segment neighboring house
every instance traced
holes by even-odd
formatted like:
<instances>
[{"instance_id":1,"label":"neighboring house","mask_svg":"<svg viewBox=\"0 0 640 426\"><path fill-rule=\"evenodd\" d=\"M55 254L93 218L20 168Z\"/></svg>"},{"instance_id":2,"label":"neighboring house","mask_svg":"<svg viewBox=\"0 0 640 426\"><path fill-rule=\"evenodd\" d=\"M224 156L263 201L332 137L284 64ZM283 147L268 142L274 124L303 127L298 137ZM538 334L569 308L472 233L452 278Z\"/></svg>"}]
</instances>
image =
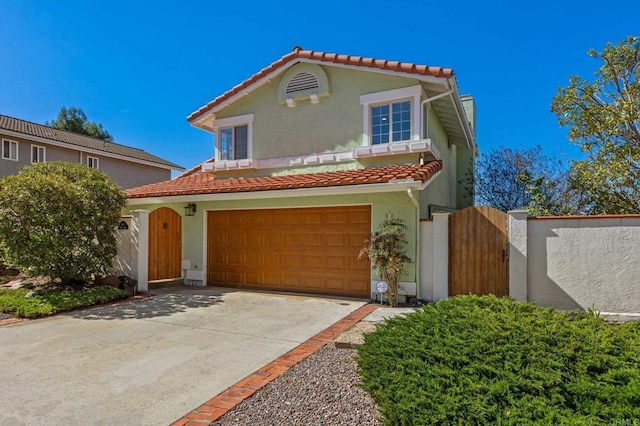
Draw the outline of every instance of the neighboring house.
<instances>
[{"instance_id":1,"label":"neighboring house","mask_svg":"<svg viewBox=\"0 0 640 426\"><path fill-rule=\"evenodd\" d=\"M149 280L179 278L183 268L212 285L361 297L370 297L376 290L376 277L372 274L369 262L356 259L366 239L390 211L408 224L408 253L414 260L420 256L419 222L436 210L453 211L473 204L473 195L466 190L476 154L474 100L469 96L460 96L452 69L305 50L297 48L188 116L190 124L215 135L214 158L174 180L128 189L130 210L149 210ZM409 265L401 283L407 296L417 295L418 262Z\"/></svg>"},{"instance_id":2,"label":"neighboring house","mask_svg":"<svg viewBox=\"0 0 640 426\"><path fill-rule=\"evenodd\" d=\"M99 169L109 175L121 188L125 189L171 179L171 170L184 171L182 167L139 149L101 140L91 137L3 115L0 115L0 176L18 173L21 167L39 162L50 161L61 161L78 162Z\"/></svg>"}]
</instances>

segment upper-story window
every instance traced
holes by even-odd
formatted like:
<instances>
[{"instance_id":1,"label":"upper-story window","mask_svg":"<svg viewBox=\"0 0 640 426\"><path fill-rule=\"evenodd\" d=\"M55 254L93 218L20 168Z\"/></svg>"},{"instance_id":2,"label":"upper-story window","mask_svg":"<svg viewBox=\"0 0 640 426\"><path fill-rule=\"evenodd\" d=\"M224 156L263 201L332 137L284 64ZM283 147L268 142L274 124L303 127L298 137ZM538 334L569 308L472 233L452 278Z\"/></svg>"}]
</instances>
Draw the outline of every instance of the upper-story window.
<instances>
[{"instance_id":1,"label":"upper-story window","mask_svg":"<svg viewBox=\"0 0 640 426\"><path fill-rule=\"evenodd\" d=\"M363 108L363 145L373 145L409 141L421 139L420 130L420 99L422 92L421 86L413 86L404 88L363 95L359 98Z\"/></svg>"},{"instance_id":2,"label":"upper-story window","mask_svg":"<svg viewBox=\"0 0 640 426\"><path fill-rule=\"evenodd\" d=\"M2 158L7 160L18 161L18 142L14 141L8 140L3 139L2 144Z\"/></svg>"},{"instance_id":3,"label":"upper-story window","mask_svg":"<svg viewBox=\"0 0 640 426\"><path fill-rule=\"evenodd\" d=\"M406 141L411 139L411 103L408 99L407 101L388 103L371 107L371 144L379 144L400 141Z\"/></svg>"},{"instance_id":4,"label":"upper-story window","mask_svg":"<svg viewBox=\"0 0 640 426\"><path fill-rule=\"evenodd\" d=\"M98 169L99 167L99 159L96 157L91 156L87 156L87 165L88 167Z\"/></svg>"},{"instance_id":5,"label":"upper-story window","mask_svg":"<svg viewBox=\"0 0 640 426\"><path fill-rule=\"evenodd\" d=\"M216 156L217 161L227 161L234 160L251 159L252 155L253 125L253 114L224 118L215 121L214 125L216 137Z\"/></svg>"},{"instance_id":6,"label":"upper-story window","mask_svg":"<svg viewBox=\"0 0 640 426\"><path fill-rule=\"evenodd\" d=\"M220 129L220 160L235 160L248 158L248 125L242 125L238 126L230 127Z\"/></svg>"},{"instance_id":7,"label":"upper-story window","mask_svg":"<svg viewBox=\"0 0 640 426\"><path fill-rule=\"evenodd\" d=\"M46 151L45 147L36 145L31 145L31 163L36 163L45 162L46 160Z\"/></svg>"}]
</instances>

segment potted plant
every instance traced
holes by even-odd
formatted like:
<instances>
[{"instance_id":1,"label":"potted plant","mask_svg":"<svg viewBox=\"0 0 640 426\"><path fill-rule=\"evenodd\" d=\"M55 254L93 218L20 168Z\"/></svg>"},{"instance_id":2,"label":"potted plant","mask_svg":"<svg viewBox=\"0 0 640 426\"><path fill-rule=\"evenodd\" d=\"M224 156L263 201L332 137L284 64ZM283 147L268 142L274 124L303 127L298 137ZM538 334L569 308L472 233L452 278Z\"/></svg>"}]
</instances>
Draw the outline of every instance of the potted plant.
<instances>
[{"instance_id":1,"label":"potted plant","mask_svg":"<svg viewBox=\"0 0 640 426\"><path fill-rule=\"evenodd\" d=\"M387 213L386 217L380 224L375 232L371 234L370 238L365 241L365 247L362 248L357 259L369 258L373 268L381 279L387 283L388 288L386 293L387 299L391 307L396 307L398 304L398 294L399 280L404 270L406 264L412 263L412 259L406 255L406 246L407 242L405 238L407 227L404 221L393 217L391 213Z\"/></svg>"}]
</instances>

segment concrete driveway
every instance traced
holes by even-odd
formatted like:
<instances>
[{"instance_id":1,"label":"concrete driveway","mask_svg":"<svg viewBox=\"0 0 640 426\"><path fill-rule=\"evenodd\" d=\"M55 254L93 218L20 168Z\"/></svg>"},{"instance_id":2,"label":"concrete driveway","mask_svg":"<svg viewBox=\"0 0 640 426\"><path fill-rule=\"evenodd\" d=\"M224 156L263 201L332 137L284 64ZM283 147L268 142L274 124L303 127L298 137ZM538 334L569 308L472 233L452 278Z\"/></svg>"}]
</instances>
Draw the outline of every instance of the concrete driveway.
<instances>
[{"instance_id":1,"label":"concrete driveway","mask_svg":"<svg viewBox=\"0 0 640 426\"><path fill-rule=\"evenodd\" d=\"M167 425L266 364L295 347L363 305L361 301L239 291L217 288L192 288L187 287L154 291L157 295L151 298L74 312L56 317L0 327L0 425L50 425L89 424L112 425Z\"/></svg>"}]
</instances>

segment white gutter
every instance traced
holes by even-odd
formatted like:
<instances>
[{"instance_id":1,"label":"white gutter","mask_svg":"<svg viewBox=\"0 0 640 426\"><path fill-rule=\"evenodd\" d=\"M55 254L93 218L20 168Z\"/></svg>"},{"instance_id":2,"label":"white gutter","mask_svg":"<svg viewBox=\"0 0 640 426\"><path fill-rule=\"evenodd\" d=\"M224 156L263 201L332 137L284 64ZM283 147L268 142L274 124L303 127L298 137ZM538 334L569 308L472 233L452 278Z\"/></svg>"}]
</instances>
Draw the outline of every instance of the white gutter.
<instances>
[{"instance_id":1,"label":"white gutter","mask_svg":"<svg viewBox=\"0 0 640 426\"><path fill-rule=\"evenodd\" d=\"M420 119L420 136L425 139L428 139L428 109L426 118L422 113ZM453 89L446 92L423 100L420 105L420 112L424 111L424 107L426 104L439 99L447 96L453 93ZM426 128L427 134L424 133Z\"/></svg>"},{"instance_id":2,"label":"white gutter","mask_svg":"<svg viewBox=\"0 0 640 426\"><path fill-rule=\"evenodd\" d=\"M406 191L408 196L415 208L416 221L416 227L415 256L415 265L416 287L416 298L420 300L420 249L420 213L419 206L415 198L411 188L407 188Z\"/></svg>"},{"instance_id":3,"label":"white gutter","mask_svg":"<svg viewBox=\"0 0 640 426\"><path fill-rule=\"evenodd\" d=\"M462 105L456 82L454 77L448 78L448 83L451 88L452 93L451 94L452 101L456 107L458 119L467 137L467 144L468 148L472 148L476 146L474 134L470 127L468 120L466 120L466 114Z\"/></svg>"},{"instance_id":4,"label":"white gutter","mask_svg":"<svg viewBox=\"0 0 640 426\"><path fill-rule=\"evenodd\" d=\"M372 193L380 193L404 191L408 188L413 188L420 190L424 188L422 181L413 181L405 179L386 183L310 188L303 188L279 190L206 194L182 195L152 197L142 198L132 198L127 201L129 205L159 204L163 203L184 202L228 201L233 200L266 199L279 198L300 197L324 195L348 195ZM429 181L439 174L438 171Z\"/></svg>"}]
</instances>

